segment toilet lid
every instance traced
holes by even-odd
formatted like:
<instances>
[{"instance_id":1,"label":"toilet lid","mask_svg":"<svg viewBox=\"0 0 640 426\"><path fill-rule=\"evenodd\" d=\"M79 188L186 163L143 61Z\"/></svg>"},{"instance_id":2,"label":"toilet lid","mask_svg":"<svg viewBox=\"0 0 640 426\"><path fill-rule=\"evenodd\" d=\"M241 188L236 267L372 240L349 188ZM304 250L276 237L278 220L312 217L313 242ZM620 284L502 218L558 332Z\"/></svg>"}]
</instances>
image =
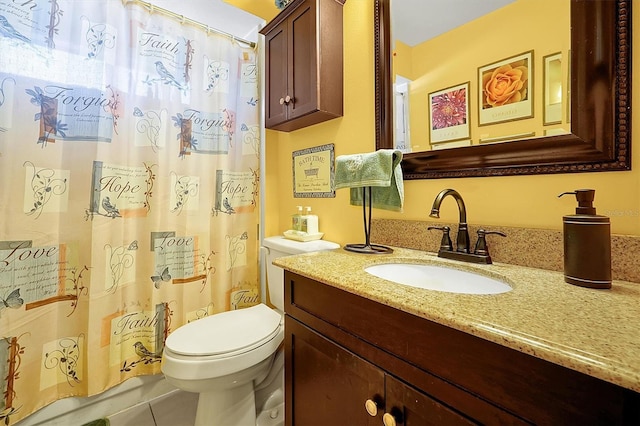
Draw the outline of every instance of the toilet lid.
<instances>
[{"instance_id":1,"label":"toilet lid","mask_svg":"<svg viewBox=\"0 0 640 426\"><path fill-rule=\"evenodd\" d=\"M209 316L181 326L167 337L165 347L177 354L189 356L200 356L226 354L232 352L246 352L258 346L263 342L269 340L278 333L282 317L279 313L263 304L259 304L249 308L225 312Z\"/></svg>"}]
</instances>

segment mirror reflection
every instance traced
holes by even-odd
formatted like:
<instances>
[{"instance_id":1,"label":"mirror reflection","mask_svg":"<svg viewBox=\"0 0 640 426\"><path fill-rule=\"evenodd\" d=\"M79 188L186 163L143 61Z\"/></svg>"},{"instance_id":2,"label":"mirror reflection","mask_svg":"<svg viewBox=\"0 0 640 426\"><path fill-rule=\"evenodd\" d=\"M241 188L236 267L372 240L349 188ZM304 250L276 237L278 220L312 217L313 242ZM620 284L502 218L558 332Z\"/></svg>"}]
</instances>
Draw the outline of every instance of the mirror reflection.
<instances>
[{"instance_id":1,"label":"mirror reflection","mask_svg":"<svg viewBox=\"0 0 640 426\"><path fill-rule=\"evenodd\" d=\"M391 2L394 146L407 153L488 144L570 133L570 54L571 48L569 0L486 0L476 5L465 2L458 7L451 4L451 0L396 0Z\"/></svg>"}]
</instances>

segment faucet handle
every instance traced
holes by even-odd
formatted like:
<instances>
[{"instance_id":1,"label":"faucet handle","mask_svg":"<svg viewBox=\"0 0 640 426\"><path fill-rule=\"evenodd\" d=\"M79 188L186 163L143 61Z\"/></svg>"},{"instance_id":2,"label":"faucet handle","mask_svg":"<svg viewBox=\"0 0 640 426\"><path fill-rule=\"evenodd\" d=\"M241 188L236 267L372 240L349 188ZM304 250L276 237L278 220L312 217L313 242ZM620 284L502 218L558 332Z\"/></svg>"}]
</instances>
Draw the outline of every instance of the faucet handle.
<instances>
[{"instance_id":1,"label":"faucet handle","mask_svg":"<svg viewBox=\"0 0 640 426\"><path fill-rule=\"evenodd\" d=\"M441 230L443 233L440 248L441 252L443 250L448 251L452 251L453 249L452 241L451 241L449 233L450 231L450 227L448 226L430 226L426 229L431 230L435 229L437 230Z\"/></svg>"},{"instance_id":2,"label":"faucet handle","mask_svg":"<svg viewBox=\"0 0 640 426\"><path fill-rule=\"evenodd\" d=\"M481 255L489 256L489 252L485 236L488 235L499 235L503 237L508 236L504 233L499 231L487 231L483 229L479 229L477 232L478 237L477 240L474 251L474 254Z\"/></svg>"}]
</instances>

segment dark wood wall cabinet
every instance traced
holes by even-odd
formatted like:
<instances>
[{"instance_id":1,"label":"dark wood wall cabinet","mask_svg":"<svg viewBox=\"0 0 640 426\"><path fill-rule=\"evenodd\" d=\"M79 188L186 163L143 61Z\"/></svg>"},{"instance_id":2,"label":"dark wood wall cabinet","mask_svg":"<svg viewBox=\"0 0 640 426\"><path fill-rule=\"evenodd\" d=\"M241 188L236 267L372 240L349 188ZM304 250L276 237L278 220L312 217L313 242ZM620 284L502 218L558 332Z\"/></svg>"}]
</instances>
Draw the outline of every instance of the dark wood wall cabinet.
<instances>
[{"instance_id":1,"label":"dark wood wall cabinet","mask_svg":"<svg viewBox=\"0 0 640 426\"><path fill-rule=\"evenodd\" d=\"M285 421L287 426L330 425L434 425L483 424L640 425L640 395L630 390L404 312L302 276L285 271Z\"/></svg>"},{"instance_id":2,"label":"dark wood wall cabinet","mask_svg":"<svg viewBox=\"0 0 640 426\"><path fill-rule=\"evenodd\" d=\"M265 79L266 89L265 112L265 128L288 132L342 116L343 112L343 14L342 7L346 0L294 0L259 32L265 36Z\"/></svg>"}]
</instances>

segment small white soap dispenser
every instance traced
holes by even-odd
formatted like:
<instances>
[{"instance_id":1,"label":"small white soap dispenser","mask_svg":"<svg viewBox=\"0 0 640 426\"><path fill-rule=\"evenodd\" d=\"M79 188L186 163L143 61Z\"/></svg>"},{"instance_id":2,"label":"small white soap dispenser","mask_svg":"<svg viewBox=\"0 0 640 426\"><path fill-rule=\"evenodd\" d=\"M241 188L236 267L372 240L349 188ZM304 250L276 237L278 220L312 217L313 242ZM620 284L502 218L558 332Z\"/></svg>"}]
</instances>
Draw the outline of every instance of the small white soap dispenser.
<instances>
[{"instance_id":1,"label":"small white soap dispenser","mask_svg":"<svg viewBox=\"0 0 640 426\"><path fill-rule=\"evenodd\" d=\"M301 226L301 230L311 235L318 234L319 230L318 229L318 216L311 213L311 207L306 207L305 213L302 217Z\"/></svg>"}]
</instances>

